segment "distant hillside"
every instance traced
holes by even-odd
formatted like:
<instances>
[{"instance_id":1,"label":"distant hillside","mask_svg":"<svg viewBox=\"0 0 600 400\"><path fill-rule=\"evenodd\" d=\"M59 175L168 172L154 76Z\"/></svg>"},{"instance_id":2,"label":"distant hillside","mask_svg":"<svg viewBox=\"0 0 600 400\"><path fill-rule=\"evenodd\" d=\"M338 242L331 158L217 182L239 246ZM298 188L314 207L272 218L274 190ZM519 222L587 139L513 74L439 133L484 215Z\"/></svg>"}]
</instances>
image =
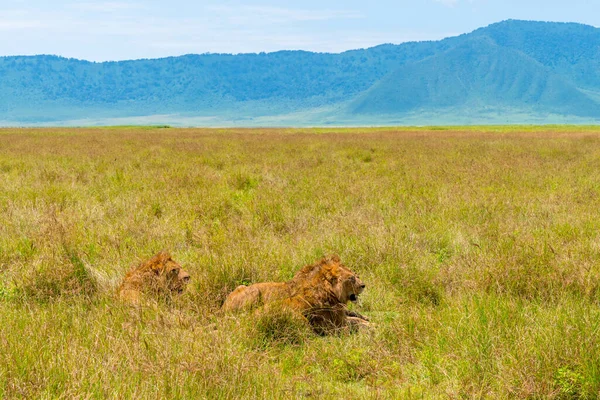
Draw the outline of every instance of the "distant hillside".
<instances>
[{"instance_id":1,"label":"distant hillside","mask_svg":"<svg viewBox=\"0 0 600 400\"><path fill-rule=\"evenodd\" d=\"M600 29L580 24L518 21L510 20L479 29L471 33L435 42L420 42L381 46L335 54L294 51L238 55L216 54L190 55L160 59L96 63L52 56L0 57L0 125L39 124L98 124L128 122L144 122L198 125L292 125L418 123L470 123L495 122L488 117L492 111L503 122L575 122L600 120Z\"/></svg>"},{"instance_id":2,"label":"distant hillside","mask_svg":"<svg viewBox=\"0 0 600 400\"><path fill-rule=\"evenodd\" d=\"M546 112L586 117L600 116L600 104L583 93L569 80L555 73L524 53L505 47L500 47L487 37L475 37L467 39L455 47L423 60L402 66L386 76L352 102L350 108L352 113L387 114L401 114L409 111L463 106L467 108L496 107L500 106L519 108L535 112Z\"/></svg>"}]
</instances>

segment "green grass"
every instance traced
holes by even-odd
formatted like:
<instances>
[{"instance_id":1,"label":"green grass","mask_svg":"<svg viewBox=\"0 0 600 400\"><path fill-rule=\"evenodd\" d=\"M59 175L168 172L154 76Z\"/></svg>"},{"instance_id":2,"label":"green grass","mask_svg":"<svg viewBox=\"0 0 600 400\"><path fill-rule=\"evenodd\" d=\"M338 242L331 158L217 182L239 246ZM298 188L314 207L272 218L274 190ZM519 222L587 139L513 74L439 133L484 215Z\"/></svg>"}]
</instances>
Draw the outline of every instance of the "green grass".
<instances>
[{"instance_id":1,"label":"green grass","mask_svg":"<svg viewBox=\"0 0 600 400\"><path fill-rule=\"evenodd\" d=\"M600 391L600 130L596 127L568 126L468 127L341 129L160 129L127 127L103 129L3 129L0 135L0 398L562 398L598 398ZM218 309L227 293L241 283L289 279L301 266L334 252L367 283L359 311L372 319L373 330L352 335L317 337L288 315L223 315ZM114 298L114 289L128 269L162 249L167 249L193 276L188 292L171 303L136 309L122 304Z\"/></svg>"}]
</instances>

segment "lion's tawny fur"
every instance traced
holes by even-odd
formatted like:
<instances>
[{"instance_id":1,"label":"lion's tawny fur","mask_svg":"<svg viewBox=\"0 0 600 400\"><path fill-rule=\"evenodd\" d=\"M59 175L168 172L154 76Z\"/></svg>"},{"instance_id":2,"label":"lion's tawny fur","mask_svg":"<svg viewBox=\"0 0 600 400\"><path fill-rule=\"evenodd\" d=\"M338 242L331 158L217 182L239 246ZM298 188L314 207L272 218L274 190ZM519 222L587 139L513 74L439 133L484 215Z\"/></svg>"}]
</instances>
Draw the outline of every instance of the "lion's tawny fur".
<instances>
[{"instance_id":1,"label":"lion's tawny fur","mask_svg":"<svg viewBox=\"0 0 600 400\"><path fill-rule=\"evenodd\" d=\"M317 263L303 267L289 282L273 282L259 283L248 286L238 286L227 298L223 306L223 310L228 311L244 309L266 305L279 305L301 313L318 333L324 333L354 325L366 324L366 319L358 314L349 312L346 306L349 300L356 301L358 295L363 291L365 286L356 275L342 264L337 256L331 256L322 259Z\"/></svg>"},{"instance_id":2,"label":"lion's tawny fur","mask_svg":"<svg viewBox=\"0 0 600 400\"><path fill-rule=\"evenodd\" d=\"M130 303L138 304L143 296L154 297L167 297L184 291L186 286L190 279L190 275L176 262L173 260L168 252L162 251L150 259L138 265L127 273L117 291L119 298Z\"/></svg>"}]
</instances>

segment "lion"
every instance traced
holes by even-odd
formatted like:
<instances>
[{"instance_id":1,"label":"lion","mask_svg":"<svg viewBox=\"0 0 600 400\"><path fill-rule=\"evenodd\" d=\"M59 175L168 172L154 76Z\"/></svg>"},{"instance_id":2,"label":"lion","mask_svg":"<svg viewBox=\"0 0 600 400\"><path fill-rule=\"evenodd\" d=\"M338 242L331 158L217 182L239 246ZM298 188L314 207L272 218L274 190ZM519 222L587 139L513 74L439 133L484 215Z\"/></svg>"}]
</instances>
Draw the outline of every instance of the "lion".
<instances>
[{"instance_id":1,"label":"lion","mask_svg":"<svg viewBox=\"0 0 600 400\"><path fill-rule=\"evenodd\" d=\"M368 325L367 318L357 313L349 311L346 306L349 301L357 302L359 296L365 288L365 284L360 280L358 276L342 264L338 256L330 256L322 259L314 264L303 267L290 281L257 283L249 286L242 285L237 287L226 299L222 307L224 311L240 310L264 306L280 305L299 313L306 319L316 333L325 334L346 329L354 330L359 327Z\"/></svg>"},{"instance_id":2,"label":"lion","mask_svg":"<svg viewBox=\"0 0 600 400\"><path fill-rule=\"evenodd\" d=\"M183 292L191 278L189 274L181 268L181 265L174 261L169 253L165 251L161 251L150 259L140 264L127 273L117 291L119 298L127 302L135 304L139 304L143 295L158 297L168 298L174 294L179 294Z\"/></svg>"}]
</instances>

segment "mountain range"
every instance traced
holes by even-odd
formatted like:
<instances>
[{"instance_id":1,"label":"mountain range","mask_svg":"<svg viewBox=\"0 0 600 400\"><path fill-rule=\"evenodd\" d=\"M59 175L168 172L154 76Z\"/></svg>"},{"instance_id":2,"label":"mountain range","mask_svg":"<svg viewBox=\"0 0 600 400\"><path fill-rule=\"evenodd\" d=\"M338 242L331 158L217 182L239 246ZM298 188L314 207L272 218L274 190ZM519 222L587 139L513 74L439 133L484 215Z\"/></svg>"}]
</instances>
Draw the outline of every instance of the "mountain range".
<instances>
[{"instance_id":1,"label":"mountain range","mask_svg":"<svg viewBox=\"0 0 600 400\"><path fill-rule=\"evenodd\" d=\"M293 51L253 54L207 54L151 59L98 63L47 55L0 57L0 125L48 125L159 124L213 126L254 126L454 124L517 123L597 123L600 119L600 29L582 24L508 20L440 41L413 42L396 45L388 44L336 54Z\"/></svg>"}]
</instances>

